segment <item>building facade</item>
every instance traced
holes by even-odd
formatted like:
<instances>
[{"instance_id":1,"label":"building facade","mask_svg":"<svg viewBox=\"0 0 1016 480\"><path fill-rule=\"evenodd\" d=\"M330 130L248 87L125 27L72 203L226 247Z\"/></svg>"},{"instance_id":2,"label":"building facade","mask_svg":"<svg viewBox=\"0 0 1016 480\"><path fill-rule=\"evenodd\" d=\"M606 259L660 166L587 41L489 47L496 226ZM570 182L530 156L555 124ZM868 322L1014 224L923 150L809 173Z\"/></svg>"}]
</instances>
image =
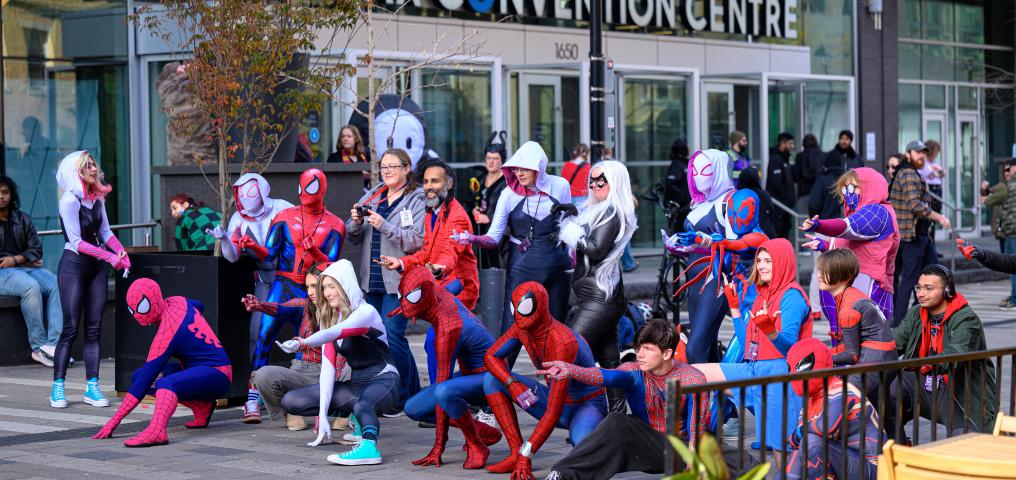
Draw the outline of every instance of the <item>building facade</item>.
<instances>
[{"instance_id":1,"label":"building facade","mask_svg":"<svg viewBox=\"0 0 1016 480\"><path fill-rule=\"evenodd\" d=\"M664 176L672 141L684 138L692 148L727 148L731 130L746 132L751 156L764 172L770 148L781 131L795 135L799 147L804 134L814 133L824 151L834 147L840 129L855 132L854 147L867 165L882 169L886 156L916 138L939 140L945 149L941 160L947 171L946 198L955 205L971 207L976 203L975 185L998 177L993 159L1011 156L1016 134L1012 74L1016 60L1016 2L909 0L883 3L883 12L869 12L867 2L854 0L606 0L604 50L607 57L607 144L631 169L635 191L646 192ZM486 141L492 131L507 131L510 150L528 139L541 143L554 165L566 161L574 144L589 142L588 0L389 0L373 16L372 39L364 27L331 43L321 60L356 64L358 74L339 89L335 100L303 123L318 161L334 150L338 131L349 119L357 100L366 96L370 69L377 89L411 97L425 112L428 147L464 171L481 164ZM40 197L55 206L53 159L40 166L25 149L34 142L53 145L54 158L79 148L102 147L100 159L117 189L115 224L148 220L163 208L150 167L166 163L166 122L155 80L166 64L187 55L124 22L101 32L112 37L101 44L105 51L73 51L65 38L76 17L116 11L121 20L132 4L82 1L79 11L37 14L64 28L40 30L23 17L40 3L11 1L3 5L5 171L23 181L23 198ZM653 246L664 218L654 205L642 201L636 245ZM980 230L988 221L971 210L961 220L964 231ZM42 205L30 212L50 228L55 214ZM43 137L26 137L24 125L36 117Z\"/></svg>"}]
</instances>

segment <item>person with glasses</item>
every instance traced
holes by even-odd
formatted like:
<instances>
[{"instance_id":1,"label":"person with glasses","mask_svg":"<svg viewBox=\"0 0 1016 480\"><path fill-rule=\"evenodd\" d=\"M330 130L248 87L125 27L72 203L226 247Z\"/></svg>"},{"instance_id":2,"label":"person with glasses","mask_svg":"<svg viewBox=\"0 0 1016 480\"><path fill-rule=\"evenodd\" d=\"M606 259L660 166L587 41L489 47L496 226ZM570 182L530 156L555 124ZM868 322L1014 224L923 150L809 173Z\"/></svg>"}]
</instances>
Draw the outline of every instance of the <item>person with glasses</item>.
<instances>
[{"instance_id":1,"label":"person with glasses","mask_svg":"<svg viewBox=\"0 0 1016 480\"><path fill-rule=\"evenodd\" d=\"M65 377L70 358L70 349L77 336L79 324L84 323L85 337L83 352L86 368L86 388L83 402L96 407L106 407L110 405L99 387L99 373L101 320L107 303L108 284L107 263L116 270L130 271L131 263L126 251L110 228L105 208L105 198L113 189L103 181L104 176L94 157L87 150L69 153L61 162L55 179L62 191L59 202L60 219L65 243L57 274L64 323L54 356L54 381L49 404L55 408L68 408L68 403L65 397Z\"/></svg>"},{"instance_id":2,"label":"person with glasses","mask_svg":"<svg viewBox=\"0 0 1016 480\"><path fill-rule=\"evenodd\" d=\"M507 233L512 244L509 255L502 322L499 334L504 333L515 321L510 309L512 291L526 281L535 281L545 286L550 295L550 312L557 319L567 318L573 264L567 249L550 238L558 229L560 216L552 211L555 205L572 203L570 185L564 178L548 174L546 170L548 159L539 143L530 141L523 144L502 168L508 187L499 198L489 230L483 235L475 235L468 232L454 232L453 239L464 244L477 244L482 248L491 250L497 248L502 236ZM570 204L568 210L577 213L577 208Z\"/></svg>"},{"instance_id":3,"label":"person with glasses","mask_svg":"<svg viewBox=\"0 0 1016 480\"><path fill-rule=\"evenodd\" d=\"M420 249L424 243L424 220L426 201L423 191L410 176L411 162L409 154L402 149L392 148L383 154L380 163L381 182L364 195L353 207L346 225L348 242L361 246L360 286L366 293L365 300L379 312L389 313L400 305L397 296L401 274L396 271L382 268L382 256L400 258ZM400 395L396 408L385 415L400 416L405 401L420 391L419 373L405 334L408 319L401 315L388 316L384 314L383 319L393 362L399 373Z\"/></svg>"},{"instance_id":4,"label":"person with glasses","mask_svg":"<svg viewBox=\"0 0 1016 480\"><path fill-rule=\"evenodd\" d=\"M993 365L990 360L975 360L952 364L932 362L914 370L904 371L890 384L888 405L902 405L902 416L896 419L896 407L886 409L886 431L900 444L907 440L902 427L916 416L915 402L919 402L919 415L945 426L950 437L970 431L990 432L997 414L998 403ZM904 360L983 351L987 348L982 322L963 296L956 289L952 272L941 264L932 264L923 269L913 289L919 303L908 310L902 323L894 331L897 354ZM901 431L896 431L897 421Z\"/></svg>"},{"instance_id":5,"label":"person with glasses","mask_svg":"<svg viewBox=\"0 0 1016 480\"><path fill-rule=\"evenodd\" d=\"M591 347L594 357L602 368L613 369L621 364L617 344L617 324L627 308L627 301L624 295L620 261L625 246L637 228L637 219L631 197L630 176L623 163L615 161L601 161L591 169L588 181L590 194L588 202L579 215L563 221L558 236L561 241L576 252L576 266L572 288L578 300L577 308L568 325L584 338ZM624 411L626 407L623 390L608 389L609 411Z\"/></svg>"}]
</instances>

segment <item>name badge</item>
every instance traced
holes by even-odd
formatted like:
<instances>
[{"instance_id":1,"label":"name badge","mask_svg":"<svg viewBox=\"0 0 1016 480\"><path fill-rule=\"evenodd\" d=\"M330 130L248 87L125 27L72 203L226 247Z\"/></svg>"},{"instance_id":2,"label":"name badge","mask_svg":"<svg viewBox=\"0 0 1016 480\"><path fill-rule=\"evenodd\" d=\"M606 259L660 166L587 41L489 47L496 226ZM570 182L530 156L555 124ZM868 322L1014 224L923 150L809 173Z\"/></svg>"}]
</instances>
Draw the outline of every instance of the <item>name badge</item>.
<instances>
[{"instance_id":1,"label":"name badge","mask_svg":"<svg viewBox=\"0 0 1016 480\"><path fill-rule=\"evenodd\" d=\"M414 224L412 212L408 210L403 209L400 214L401 227L405 228L412 227Z\"/></svg>"}]
</instances>

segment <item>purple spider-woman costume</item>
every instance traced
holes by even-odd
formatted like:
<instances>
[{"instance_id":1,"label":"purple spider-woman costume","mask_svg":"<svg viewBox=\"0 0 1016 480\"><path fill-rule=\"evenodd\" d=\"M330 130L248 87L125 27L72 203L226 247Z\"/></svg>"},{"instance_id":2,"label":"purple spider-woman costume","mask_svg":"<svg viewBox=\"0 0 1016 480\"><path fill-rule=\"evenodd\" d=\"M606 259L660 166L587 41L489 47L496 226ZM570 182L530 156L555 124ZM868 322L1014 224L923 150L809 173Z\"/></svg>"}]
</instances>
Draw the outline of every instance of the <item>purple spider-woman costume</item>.
<instances>
[{"instance_id":1,"label":"purple spider-woman costume","mask_svg":"<svg viewBox=\"0 0 1016 480\"><path fill-rule=\"evenodd\" d=\"M823 251L833 248L848 248L856 255L860 263L860 273L852 286L862 291L874 301L887 319L893 319L893 281L896 254L899 247L899 236L895 213L888 201L889 196L887 181L880 173L870 168L865 167L852 170L845 175L856 175L857 181L850 180L841 190L844 200L844 211L848 217L841 219L822 219L814 222L809 231L836 238L829 242L820 240L816 250ZM834 298L826 292L822 292L821 301L823 314L833 323L837 317Z\"/></svg>"}]
</instances>

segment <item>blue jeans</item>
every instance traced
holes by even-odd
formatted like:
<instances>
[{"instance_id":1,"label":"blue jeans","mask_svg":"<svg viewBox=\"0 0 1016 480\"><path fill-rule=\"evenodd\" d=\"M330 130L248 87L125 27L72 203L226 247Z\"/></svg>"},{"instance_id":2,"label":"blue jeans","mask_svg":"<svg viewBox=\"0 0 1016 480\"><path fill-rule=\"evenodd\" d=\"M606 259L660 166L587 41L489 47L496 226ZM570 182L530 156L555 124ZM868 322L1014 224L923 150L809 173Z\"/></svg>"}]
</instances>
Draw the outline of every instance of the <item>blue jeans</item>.
<instances>
[{"instance_id":1,"label":"blue jeans","mask_svg":"<svg viewBox=\"0 0 1016 480\"><path fill-rule=\"evenodd\" d=\"M21 308L28 332L28 339L32 350L37 351L41 346L57 344L63 325L62 311L56 276L43 268L33 268L13 267L0 269L0 295L19 296ZM45 300L45 311L48 315L48 324L44 327L43 318Z\"/></svg>"},{"instance_id":2,"label":"blue jeans","mask_svg":"<svg viewBox=\"0 0 1016 480\"><path fill-rule=\"evenodd\" d=\"M636 260L632 252L631 246L629 241L625 246L621 259L621 265L623 271L629 271L635 269L638 265Z\"/></svg>"},{"instance_id":3,"label":"blue jeans","mask_svg":"<svg viewBox=\"0 0 1016 480\"><path fill-rule=\"evenodd\" d=\"M1016 254L1016 237L1006 237L1004 241L1004 254ZM1016 304L1016 275L1010 275L1011 287L1011 293L1009 299L1010 303Z\"/></svg>"},{"instance_id":4,"label":"blue jeans","mask_svg":"<svg viewBox=\"0 0 1016 480\"><path fill-rule=\"evenodd\" d=\"M400 303L396 295L377 292L368 292L366 298L367 302L375 308L381 316L385 328L392 359L400 377L400 395L397 407L402 408L407 400L419 392L421 388L417 366L405 335L408 319L401 315L388 317L388 313L399 307Z\"/></svg>"}]
</instances>

